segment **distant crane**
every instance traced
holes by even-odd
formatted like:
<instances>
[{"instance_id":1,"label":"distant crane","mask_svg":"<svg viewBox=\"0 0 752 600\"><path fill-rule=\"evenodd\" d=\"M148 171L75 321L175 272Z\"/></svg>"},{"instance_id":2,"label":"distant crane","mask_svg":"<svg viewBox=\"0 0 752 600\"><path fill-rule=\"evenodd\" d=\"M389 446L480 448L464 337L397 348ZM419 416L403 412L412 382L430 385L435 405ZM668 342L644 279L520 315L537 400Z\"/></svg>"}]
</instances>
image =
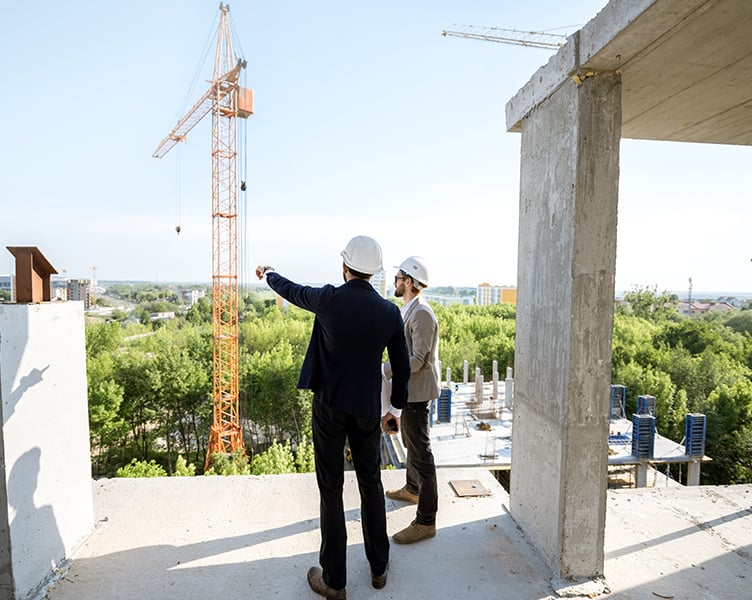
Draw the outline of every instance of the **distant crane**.
<instances>
[{"instance_id":1,"label":"distant crane","mask_svg":"<svg viewBox=\"0 0 752 600\"><path fill-rule=\"evenodd\" d=\"M456 29L442 31L443 36L451 36L531 47L549 49L557 49L564 45L567 36L559 34L533 31L523 31L515 29L507 29L495 27L478 27L470 25L452 25Z\"/></svg>"},{"instance_id":2,"label":"distant crane","mask_svg":"<svg viewBox=\"0 0 752 600\"><path fill-rule=\"evenodd\" d=\"M96 308L97 288L97 281L96 274L97 266L91 266L90 268L92 272L92 279L90 283L91 305Z\"/></svg>"},{"instance_id":3,"label":"distant crane","mask_svg":"<svg viewBox=\"0 0 752 600\"><path fill-rule=\"evenodd\" d=\"M214 453L229 453L244 448L238 410L238 299L237 250L237 191L238 185L236 172L238 118L247 119L253 112L253 95L251 90L240 86L238 82L241 70L246 67L246 61L236 57L231 40L228 4L219 3L220 16L213 74L210 87L161 142L153 154L154 158L161 158L179 142L184 141L189 131L211 111L212 117L212 219L213 245L212 304L213 339L213 417L207 449L206 467L210 467Z\"/></svg>"}]
</instances>

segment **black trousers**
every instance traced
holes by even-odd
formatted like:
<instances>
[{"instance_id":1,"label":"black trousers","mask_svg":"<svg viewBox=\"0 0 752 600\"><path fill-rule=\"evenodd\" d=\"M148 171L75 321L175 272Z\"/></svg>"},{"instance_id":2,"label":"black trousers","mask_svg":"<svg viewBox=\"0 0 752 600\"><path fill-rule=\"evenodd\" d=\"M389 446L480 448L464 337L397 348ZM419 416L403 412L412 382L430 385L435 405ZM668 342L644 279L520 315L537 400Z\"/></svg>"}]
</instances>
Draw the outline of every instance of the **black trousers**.
<instances>
[{"instance_id":1,"label":"black trousers","mask_svg":"<svg viewBox=\"0 0 752 600\"><path fill-rule=\"evenodd\" d=\"M416 517L416 523L423 525L430 525L435 524L438 503L437 480L435 463L430 444L429 421L429 402L408 402L401 416L401 430L403 442L407 450L406 489L411 492L419 495L419 499Z\"/></svg>"},{"instance_id":2,"label":"black trousers","mask_svg":"<svg viewBox=\"0 0 752 600\"><path fill-rule=\"evenodd\" d=\"M332 409L313 397L312 426L316 473L320 496L320 518L321 540L319 559L323 572L324 581L332 588L341 589L346 587L346 567L347 537L343 501L345 437L348 437L361 500L361 522L366 556L373 574L381 575L386 569L389 558L389 543L386 526L386 515L380 469L380 418L365 418L352 416Z\"/></svg>"}]
</instances>

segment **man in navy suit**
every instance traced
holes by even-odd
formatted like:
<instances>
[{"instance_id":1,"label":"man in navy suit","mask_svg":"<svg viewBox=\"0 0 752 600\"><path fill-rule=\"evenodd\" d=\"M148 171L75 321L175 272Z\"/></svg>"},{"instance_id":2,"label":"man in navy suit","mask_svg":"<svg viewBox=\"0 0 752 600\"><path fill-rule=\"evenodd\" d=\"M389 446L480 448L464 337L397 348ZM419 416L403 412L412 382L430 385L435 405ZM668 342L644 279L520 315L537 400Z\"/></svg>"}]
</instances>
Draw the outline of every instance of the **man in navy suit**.
<instances>
[{"instance_id":1,"label":"man in navy suit","mask_svg":"<svg viewBox=\"0 0 752 600\"><path fill-rule=\"evenodd\" d=\"M283 277L268 266L259 266L255 271L276 292L291 303L315 314L311 337L299 378L298 388L313 390L312 426L316 473L320 496L321 543L319 557L320 567L310 567L307 577L310 587L325 598L345 600L347 539L343 501L345 439L349 440L361 498L361 515L365 552L371 568L373 587L380 589L386 584L389 550L380 468L381 414L381 360L386 347L392 368L392 405L397 408L405 407L410 368L403 321L398 307L380 296L369 282L371 276L383 270L381 248L375 240L366 236L356 236L342 252L344 284L337 287L328 285L318 288L299 285Z\"/></svg>"}]
</instances>

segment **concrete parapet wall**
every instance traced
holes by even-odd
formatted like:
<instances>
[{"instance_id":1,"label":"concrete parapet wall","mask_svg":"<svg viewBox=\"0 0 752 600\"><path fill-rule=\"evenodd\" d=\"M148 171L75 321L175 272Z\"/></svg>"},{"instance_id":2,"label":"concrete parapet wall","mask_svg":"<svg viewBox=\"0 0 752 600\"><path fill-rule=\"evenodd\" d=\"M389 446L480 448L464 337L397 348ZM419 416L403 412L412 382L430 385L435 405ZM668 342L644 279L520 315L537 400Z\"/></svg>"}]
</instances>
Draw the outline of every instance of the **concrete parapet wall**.
<instances>
[{"instance_id":1,"label":"concrete parapet wall","mask_svg":"<svg viewBox=\"0 0 752 600\"><path fill-rule=\"evenodd\" d=\"M88 534L93 527L84 322L84 311L82 302L37 304L0 304L0 408L2 412L2 430L0 436L3 475L0 482L0 599L22 599L30 597L48 580L54 570Z\"/></svg>"}]
</instances>

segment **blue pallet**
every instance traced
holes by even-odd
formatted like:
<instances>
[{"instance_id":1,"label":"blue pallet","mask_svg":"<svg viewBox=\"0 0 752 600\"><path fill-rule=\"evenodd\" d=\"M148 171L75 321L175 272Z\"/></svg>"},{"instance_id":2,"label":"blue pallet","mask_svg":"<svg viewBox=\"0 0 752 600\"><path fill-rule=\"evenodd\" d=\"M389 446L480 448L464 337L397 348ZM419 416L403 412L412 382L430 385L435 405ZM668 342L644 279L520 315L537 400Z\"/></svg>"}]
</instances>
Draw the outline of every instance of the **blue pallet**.
<instances>
[{"instance_id":1,"label":"blue pallet","mask_svg":"<svg viewBox=\"0 0 752 600\"><path fill-rule=\"evenodd\" d=\"M631 443L631 437L627 435L623 434L615 434L613 435L609 435L608 442L611 445L627 445Z\"/></svg>"},{"instance_id":2,"label":"blue pallet","mask_svg":"<svg viewBox=\"0 0 752 600\"><path fill-rule=\"evenodd\" d=\"M704 414L698 413L691 413L686 415L685 424L685 454L691 456L703 456L705 449L706 425L706 418Z\"/></svg>"},{"instance_id":3,"label":"blue pallet","mask_svg":"<svg viewBox=\"0 0 752 600\"><path fill-rule=\"evenodd\" d=\"M644 414L632 414L632 455L638 458L653 458L654 454L655 430L655 416Z\"/></svg>"},{"instance_id":4,"label":"blue pallet","mask_svg":"<svg viewBox=\"0 0 752 600\"><path fill-rule=\"evenodd\" d=\"M452 392L450 388L442 388L438 400L437 417L437 421L441 423L447 423L451 422L451 408Z\"/></svg>"},{"instance_id":5,"label":"blue pallet","mask_svg":"<svg viewBox=\"0 0 752 600\"><path fill-rule=\"evenodd\" d=\"M637 413L639 414L650 415L655 416L656 412L656 397L649 395L639 395L637 398Z\"/></svg>"},{"instance_id":6,"label":"blue pallet","mask_svg":"<svg viewBox=\"0 0 752 600\"><path fill-rule=\"evenodd\" d=\"M625 406L626 396L626 387L622 385L610 385L610 420L618 419L622 419L626 418Z\"/></svg>"}]
</instances>

